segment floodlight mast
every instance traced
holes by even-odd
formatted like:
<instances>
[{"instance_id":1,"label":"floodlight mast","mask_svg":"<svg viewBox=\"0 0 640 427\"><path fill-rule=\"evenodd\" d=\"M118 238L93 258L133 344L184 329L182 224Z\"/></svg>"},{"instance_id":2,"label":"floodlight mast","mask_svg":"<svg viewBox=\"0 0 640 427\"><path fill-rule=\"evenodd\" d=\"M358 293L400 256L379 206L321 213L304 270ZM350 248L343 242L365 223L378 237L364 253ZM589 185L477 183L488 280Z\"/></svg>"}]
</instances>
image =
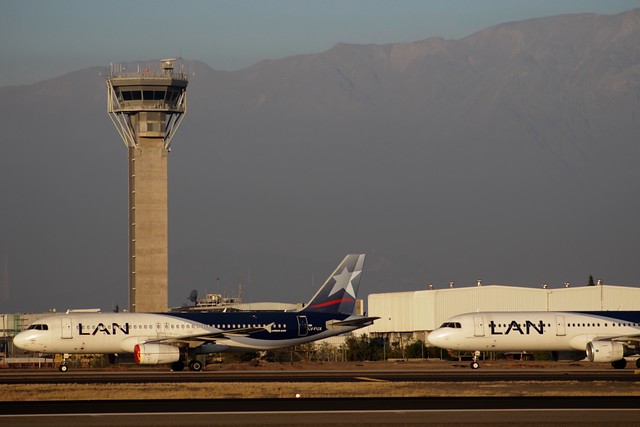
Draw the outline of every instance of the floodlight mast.
<instances>
[{"instance_id":1,"label":"floodlight mast","mask_svg":"<svg viewBox=\"0 0 640 427\"><path fill-rule=\"evenodd\" d=\"M167 156L171 149L171 142L187 111L186 92L188 81L184 72L174 72L174 58L160 60L160 70L140 69L128 73L122 65L112 65L110 74L106 81L107 91L107 111L121 138L128 149L129 159L129 309L133 312L162 312L168 309L168 234L167 181Z\"/></svg>"}]
</instances>

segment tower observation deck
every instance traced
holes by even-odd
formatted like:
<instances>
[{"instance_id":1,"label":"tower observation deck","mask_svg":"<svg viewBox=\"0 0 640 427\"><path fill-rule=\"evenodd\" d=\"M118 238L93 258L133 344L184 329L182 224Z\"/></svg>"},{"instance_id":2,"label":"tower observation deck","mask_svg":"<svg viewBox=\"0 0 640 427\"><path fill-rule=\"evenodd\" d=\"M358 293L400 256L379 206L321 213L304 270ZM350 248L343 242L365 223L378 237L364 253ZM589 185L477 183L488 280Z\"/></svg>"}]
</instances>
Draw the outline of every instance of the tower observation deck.
<instances>
[{"instance_id":1,"label":"tower observation deck","mask_svg":"<svg viewBox=\"0 0 640 427\"><path fill-rule=\"evenodd\" d=\"M129 311L134 312L163 312L168 310L168 252L167 159L172 139L186 113L186 89L188 81L184 73L174 71L174 59L163 59L160 71L140 70L126 73L124 67L112 65L110 74L107 80L107 107L109 115L128 150L129 169Z\"/></svg>"}]
</instances>

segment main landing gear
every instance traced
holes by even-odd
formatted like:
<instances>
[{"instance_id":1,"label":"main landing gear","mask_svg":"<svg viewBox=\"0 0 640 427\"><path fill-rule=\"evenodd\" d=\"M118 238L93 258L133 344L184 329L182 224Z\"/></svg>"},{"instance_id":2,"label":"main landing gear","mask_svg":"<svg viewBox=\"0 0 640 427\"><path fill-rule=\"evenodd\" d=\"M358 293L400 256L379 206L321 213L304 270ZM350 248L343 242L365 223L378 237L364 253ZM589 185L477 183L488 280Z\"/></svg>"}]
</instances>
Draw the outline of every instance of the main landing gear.
<instances>
[{"instance_id":1,"label":"main landing gear","mask_svg":"<svg viewBox=\"0 0 640 427\"><path fill-rule=\"evenodd\" d=\"M626 367L627 363L626 359L622 359L614 361L611 362L611 366L615 369L623 369ZM640 358L637 358L635 362L636 367L640 369Z\"/></svg>"},{"instance_id":2,"label":"main landing gear","mask_svg":"<svg viewBox=\"0 0 640 427\"><path fill-rule=\"evenodd\" d=\"M196 359L192 359L194 360L189 361L188 366L189 370L194 371L200 371L204 368L204 364L200 361ZM184 370L185 366L184 362L182 361L178 361L171 364L171 369L178 372Z\"/></svg>"}]
</instances>

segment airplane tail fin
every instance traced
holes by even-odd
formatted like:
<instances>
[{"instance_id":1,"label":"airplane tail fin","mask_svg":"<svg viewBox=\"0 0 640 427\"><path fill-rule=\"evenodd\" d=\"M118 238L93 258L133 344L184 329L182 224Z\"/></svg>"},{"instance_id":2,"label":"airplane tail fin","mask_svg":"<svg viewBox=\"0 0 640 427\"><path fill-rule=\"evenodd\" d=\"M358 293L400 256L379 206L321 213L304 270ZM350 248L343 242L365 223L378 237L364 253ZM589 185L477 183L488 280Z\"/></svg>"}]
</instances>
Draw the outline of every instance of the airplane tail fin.
<instances>
[{"instance_id":1,"label":"airplane tail fin","mask_svg":"<svg viewBox=\"0 0 640 427\"><path fill-rule=\"evenodd\" d=\"M354 313L357 294L362 271L365 258L365 254L349 254L342 261L302 311L311 312L337 313L350 315Z\"/></svg>"}]
</instances>

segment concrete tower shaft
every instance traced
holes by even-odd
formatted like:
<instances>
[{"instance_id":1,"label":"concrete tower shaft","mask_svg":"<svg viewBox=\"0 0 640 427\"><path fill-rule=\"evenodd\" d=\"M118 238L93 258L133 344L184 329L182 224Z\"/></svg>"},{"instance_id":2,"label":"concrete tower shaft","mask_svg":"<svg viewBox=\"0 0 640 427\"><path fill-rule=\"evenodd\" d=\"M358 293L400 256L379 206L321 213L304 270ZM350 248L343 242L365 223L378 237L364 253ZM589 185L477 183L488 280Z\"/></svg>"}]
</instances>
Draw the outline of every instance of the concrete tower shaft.
<instances>
[{"instance_id":1,"label":"concrete tower shaft","mask_svg":"<svg viewBox=\"0 0 640 427\"><path fill-rule=\"evenodd\" d=\"M167 161L171 141L186 112L186 89L188 82L184 73L174 73L173 59L161 60L161 70L157 72L139 71L126 73L123 67L113 67L106 83L108 91L108 112L111 119L128 149L129 163L129 310L133 312L162 312L168 309L168 222Z\"/></svg>"}]
</instances>

